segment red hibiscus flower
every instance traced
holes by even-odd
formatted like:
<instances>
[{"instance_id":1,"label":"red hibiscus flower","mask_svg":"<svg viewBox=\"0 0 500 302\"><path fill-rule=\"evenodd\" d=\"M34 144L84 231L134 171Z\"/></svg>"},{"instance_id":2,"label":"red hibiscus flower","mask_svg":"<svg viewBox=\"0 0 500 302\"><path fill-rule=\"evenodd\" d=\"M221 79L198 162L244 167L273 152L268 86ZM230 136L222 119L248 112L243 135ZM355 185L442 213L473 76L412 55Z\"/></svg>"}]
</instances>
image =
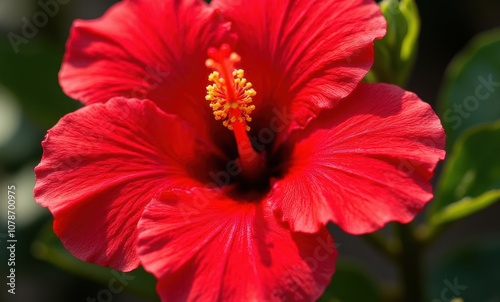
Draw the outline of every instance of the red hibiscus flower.
<instances>
[{"instance_id":1,"label":"red hibiscus flower","mask_svg":"<svg viewBox=\"0 0 500 302\"><path fill-rule=\"evenodd\" d=\"M103 18L92 21L76 21L73 27L60 75L61 85L67 94L88 105L62 118L43 141L44 155L36 171L35 199L42 205L49 208L54 217L54 230L69 252L83 260L125 271L135 269L140 263L158 278L158 293L165 300L314 300L321 295L334 272L336 252L325 225L332 221L348 232L358 234L375 231L390 221L409 222L433 196L429 180L438 161L444 157L444 132L433 110L414 94L387 84L358 84L373 64L373 40L385 34L385 22L376 4L370 0L276 1L215 0L209 5L197 0L126 0L112 7Z\"/></svg>"}]
</instances>

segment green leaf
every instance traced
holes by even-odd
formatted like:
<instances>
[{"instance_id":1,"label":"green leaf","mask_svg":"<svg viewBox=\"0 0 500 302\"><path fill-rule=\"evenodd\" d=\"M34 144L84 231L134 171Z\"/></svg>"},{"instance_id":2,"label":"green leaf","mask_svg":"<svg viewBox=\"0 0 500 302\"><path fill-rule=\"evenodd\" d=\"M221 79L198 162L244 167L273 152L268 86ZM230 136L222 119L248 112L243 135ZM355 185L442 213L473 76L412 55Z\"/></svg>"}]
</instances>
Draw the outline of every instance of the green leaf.
<instances>
[{"instance_id":1,"label":"green leaf","mask_svg":"<svg viewBox=\"0 0 500 302\"><path fill-rule=\"evenodd\" d=\"M353 302L364 301L377 302L382 301L376 285L359 266L350 263L338 262L337 265L336 270L331 283L326 290L324 294L318 301L321 302Z\"/></svg>"},{"instance_id":2,"label":"green leaf","mask_svg":"<svg viewBox=\"0 0 500 302\"><path fill-rule=\"evenodd\" d=\"M451 147L464 131L476 125L495 121L500 119L500 32L499 29L477 36L463 51L454 58L448 67L441 89L438 106L438 110L447 134L447 145Z\"/></svg>"},{"instance_id":3,"label":"green leaf","mask_svg":"<svg viewBox=\"0 0 500 302\"><path fill-rule=\"evenodd\" d=\"M452 222L460 219L480 211L488 207L494 203L500 200L500 190L492 190L478 196L474 198L466 197L460 200L445 207L439 212L432 217L431 224L435 226Z\"/></svg>"},{"instance_id":4,"label":"green leaf","mask_svg":"<svg viewBox=\"0 0 500 302\"><path fill-rule=\"evenodd\" d=\"M52 127L58 120L61 117L67 113L75 110L81 106L79 103L65 96L58 84L58 73L61 63L63 54L63 50L47 44L37 44L32 40L23 50L17 54L14 53L10 45L0 44L0 84L5 86L16 96L27 115L34 119L41 126L46 129Z\"/></svg>"},{"instance_id":5,"label":"green leaf","mask_svg":"<svg viewBox=\"0 0 500 302\"><path fill-rule=\"evenodd\" d=\"M488 241L465 247L448 255L442 260L431 266L433 267L427 279L427 297L426 301L436 302L445 301L451 301L454 297L461 298L465 301L500 301L500 287L498 286L500 277L500 242L496 241L492 242Z\"/></svg>"},{"instance_id":6,"label":"green leaf","mask_svg":"<svg viewBox=\"0 0 500 302\"><path fill-rule=\"evenodd\" d=\"M469 130L457 141L443 169L442 175L438 184L435 199L429 212L431 226L435 227L440 224L446 223L472 214L492 204L500 199L500 162L498 158L500 151L500 121L490 124L482 125Z\"/></svg>"},{"instance_id":7,"label":"green leaf","mask_svg":"<svg viewBox=\"0 0 500 302\"><path fill-rule=\"evenodd\" d=\"M413 68L416 56L418 39L420 28L420 21L417 6L413 0L384 0L379 4L383 14L387 21L387 34L383 39L375 42L375 59L373 67L365 79L370 82L381 82L392 83L400 86L404 86Z\"/></svg>"},{"instance_id":8,"label":"green leaf","mask_svg":"<svg viewBox=\"0 0 500 302\"><path fill-rule=\"evenodd\" d=\"M50 223L43 227L40 233L32 246L32 253L37 258L51 263L67 271L101 283L105 286L108 286L110 281L113 278L119 279L122 273L111 269L84 262L72 256L63 246L52 230L52 224ZM155 288L156 284L155 278L141 268L135 270L124 274L126 277L126 284L123 284L125 290L136 294L146 298L150 301L159 301Z\"/></svg>"}]
</instances>

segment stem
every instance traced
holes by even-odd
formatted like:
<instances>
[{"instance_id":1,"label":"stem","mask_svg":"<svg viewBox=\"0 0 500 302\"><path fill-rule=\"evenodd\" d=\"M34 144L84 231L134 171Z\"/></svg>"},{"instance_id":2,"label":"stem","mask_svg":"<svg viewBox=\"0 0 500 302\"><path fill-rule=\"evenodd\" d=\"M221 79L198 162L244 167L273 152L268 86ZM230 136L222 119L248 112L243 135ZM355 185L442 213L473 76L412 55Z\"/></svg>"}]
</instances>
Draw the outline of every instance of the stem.
<instances>
[{"instance_id":1,"label":"stem","mask_svg":"<svg viewBox=\"0 0 500 302\"><path fill-rule=\"evenodd\" d=\"M412 226L409 224L404 225L399 223L396 227L401 241L401 248L399 256L399 268L403 283L403 290L404 294L403 301L408 302L419 302L423 301L422 284L422 252L421 247L415 236Z\"/></svg>"}]
</instances>

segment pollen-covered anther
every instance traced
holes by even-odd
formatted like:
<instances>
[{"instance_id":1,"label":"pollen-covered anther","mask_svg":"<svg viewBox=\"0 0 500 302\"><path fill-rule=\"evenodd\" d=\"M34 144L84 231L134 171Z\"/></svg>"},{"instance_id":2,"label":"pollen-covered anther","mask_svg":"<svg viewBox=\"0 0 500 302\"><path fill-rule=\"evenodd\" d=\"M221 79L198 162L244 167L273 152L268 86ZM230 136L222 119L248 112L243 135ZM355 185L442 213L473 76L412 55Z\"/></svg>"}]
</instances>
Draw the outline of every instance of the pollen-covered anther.
<instances>
[{"instance_id":1,"label":"pollen-covered anther","mask_svg":"<svg viewBox=\"0 0 500 302\"><path fill-rule=\"evenodd\" d=\"M214 84L207 86L207 91L206 100L211 101L210 105L216 120L222 120L224 126L233 131L233 124L237 122L242 123L249 122L253 119L249 116L255 108L252 104L252 97L256 96L256 91L252 88L252 84L244 77L244 71L241 69L237 69L232 72L233 77L230 81L223 78L218 71L214 71L209 75L208 80ZM206 63L207 66L213 67L218 64L210 58ZM239 61L239 57L236 53L232 53L229 60ZM245 128L248 132L251 128L245 124Z\"/></svg>"}]
</instances>

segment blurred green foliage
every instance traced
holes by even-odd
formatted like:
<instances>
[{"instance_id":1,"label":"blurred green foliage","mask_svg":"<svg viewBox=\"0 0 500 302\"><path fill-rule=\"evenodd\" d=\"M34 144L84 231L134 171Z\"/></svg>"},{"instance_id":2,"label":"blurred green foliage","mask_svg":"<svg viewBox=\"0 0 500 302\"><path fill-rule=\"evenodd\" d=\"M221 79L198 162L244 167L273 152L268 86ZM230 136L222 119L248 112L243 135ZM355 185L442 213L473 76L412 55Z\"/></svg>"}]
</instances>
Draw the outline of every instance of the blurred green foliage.
<instances>
[{"instance_id":1,"label":"blurred green foliage","mask_svg":"<svg viewBox=\"0 0 500 302\"><path fill-rule=\"evenodd\" d=\"M63 53L61 49L48 44L32 43L26 51L15 54L10 45L0 44L0 65L2 69L10 72L0 72L0 82L10 90L17 98L28 116L35 120L39 125L45 129L52 127L62 116L77 109L82 106L77 102L71 99L64 94L60 88L58 82L58 73Z\"/></svg>"},{"instance_id":2,"label":"blurred green foliage","mask_svg":"<svg viewBox=\"0 0 500 302\"><path fill-rule=\"evenodd\" d=\"M447 144L450 149L465 130L483 123L493 122L500 119L500 29L478 35L460 54L458 54L448 66L438 101L438 110L447 134Z\"/></svg>"},{"instance_id":3,"label":"blurred green foliage","mask_svg":"<svg viewBox=\"0 0 500 302\"><path fill-rule=\"evenodd\" d=\"M427 280L427 301L436 302L447 302L456 297L460 297L464 301L483 302L493 302L500 301L500 296L498 287L500 278L500 243L496 237L491 240L477 242L472 245L462 247L443 258L438 262Z\"/></svg>"},{"instance_id":4,"label":"blurred green foliage","mask_svg":"<svg viewBox=\"0 0 500 302\"><path fill-rule=\"evenodd\" d=\"M495 160L500 154L500 121L493 123L475 127L465 132L455 144L448 158L436 190L435 198L430 208L430 222L433 227L465 217L485 208L500 199L500 161Z\"/></svg>"},{"instance_id":5,"label":"blurred green foliage","mask_svg":"<svg viewBox=\"0 0 500 302\"><path fill-rule=\"evenodd\" d=\"M436 189L435 199L431 205L429 213L430 227L435 229L441 224L447 223L469 215L487 207L500 199L500 162L498 158L500 151L500 30L494 30L477 37L451 62L443 83L441 96L438 103L439 110L447 135L447 159Z\"/></svg>"}]
</instances>

